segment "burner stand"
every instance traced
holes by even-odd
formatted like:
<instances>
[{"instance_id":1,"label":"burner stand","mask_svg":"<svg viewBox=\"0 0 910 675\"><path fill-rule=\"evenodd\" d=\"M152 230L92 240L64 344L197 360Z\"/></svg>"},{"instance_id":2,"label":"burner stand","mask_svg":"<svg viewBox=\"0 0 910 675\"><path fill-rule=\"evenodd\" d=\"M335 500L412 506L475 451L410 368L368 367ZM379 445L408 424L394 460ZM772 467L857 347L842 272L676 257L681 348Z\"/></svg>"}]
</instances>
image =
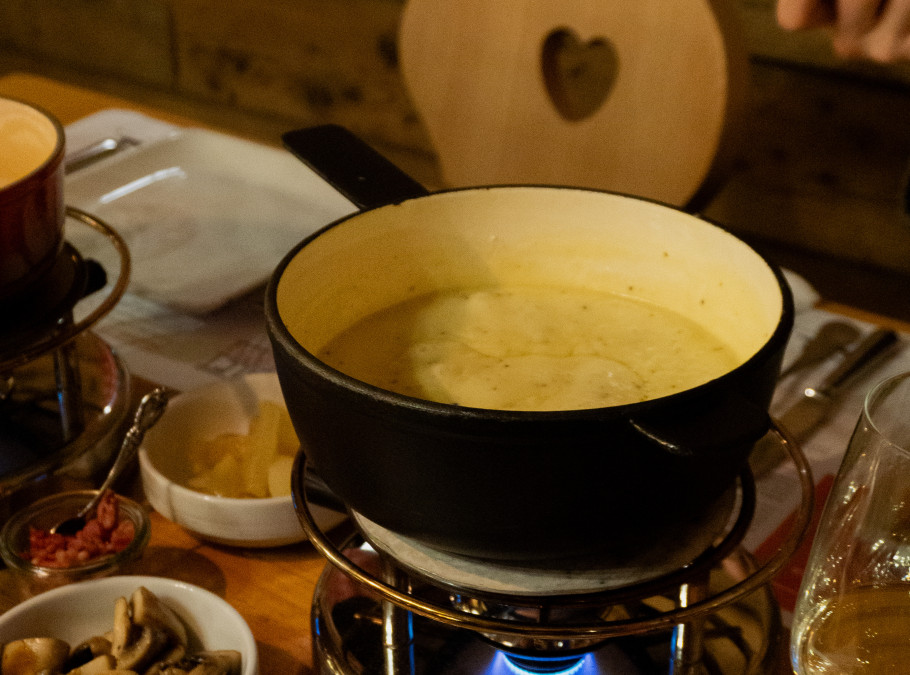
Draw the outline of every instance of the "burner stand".
<instances>
[{"instance_id":1,"label":"burner stand","mask_svg":"<svg viewBox=\"0 0 910 675\"><path fill-rule=\"evenodd\" d=\"M18 430L15 434L4 432L0 439L0 498L23 490L40 481L43 485L54 474L73 480L79 487L93 487L96 483L93 479L97 468L104 466L117 443L119 433L128 417L131 385L128 370L108 344L88 330L68 343L68 350L78 367L73 374L79 391L80 405L79 432L70 437L62 436L59 422L58 393L55 389L55 354L39 357L15 372L16 385L2 404L2 420ZM91 481L91 485L78 485L83 480Z\"/></svg>"},{"instance_id":2,"label":"burner stand","mask_svg":"<svg viewBox=\"0 0 910 675\"><path fill-rule=\"evenodd\" d=\"M330 564L321 577L315 591L311 620L314 664L319 675L346 675L350 673L445 675L522 675L537 672L619 675L653 675L659 673L729 675L738 674L765 675L778 654L776 643L769 637L780 633L780 613L769 588L763 587L716 610L700 621L605 639L595 639L585 647L557 649L558 643L522 649L503 645L498 639L470 628L459 628L403 610L356 585L342 572ZM728 562L712 574L710 593L740 582L757 568L755 561L739 549L730 556ZM678 604L676 597L659 596L643 600L639 609L655 617ZM368 550L355 547L354 552L368 554ZM617 621L623 608L617 608Z\"/></svg>"},{"instance_id":3,"label":"burner stand","mask_svg":"<svg viewBox=\"0 0 910 675\"><path fill-rule=\"evenodd\" d=\"M90 478L96 463L105 461L110 453L110 440L125 418L128 403L129 377L126 369L110 347L88 329L112 309L125 292L129 280L130 260L127 244L109 225L78 209L68 208L66 214L71 224L82 226L101 248L115 252L118 276L101 294L107 280L103 268L92 260L84 260L78 250L67 241L49 276L35 295L9 304L14 325L0 340L0 498L5 497L63 469L77 479Z\"/></svg>"},{"instance_id":4,"label":"burner stand","mask_svg":"<svg viewBox=\"0 0 910 675\"><path fill-rule=\"evenodd\" d=\"M736 545L708 571L682 572L662 594L652 584L641 595L622 588L592 597L521 597L510 600L511 611L491 602L410 575L391 556L378 554L359 537L336 546L318 529L305 505L297 504L299 518L313 545L331 562L319 582L313 606L314 659L324 675L338 675L351 672L400 673L488 672L475 666L468 670L428 664L425 655L442 651L483 653L482 660L498 659L498 646L536 660L579 656L576 664L611 661L609 673L668 672L679 675L704 671L704 665L723 660L726 665L706 672L729 673L761 673L779 627L779 612L767 584L794 552L809 526L813 505L813 484L807 461L790 438L776 426L772 431L790 461L802 500L787 537L773 556L759 563ZM731 643L744 642L746 634L762 638L758 648L749 647L746 654L730 658ZM733 622L736 637L719 648L713 637L719 627ZM634 665L635 658L646 652L659 655L650 665ZM369 648L353 647L362 638ZM363 658L376 658L365 668Z\"/></svg>"}]
</instances>

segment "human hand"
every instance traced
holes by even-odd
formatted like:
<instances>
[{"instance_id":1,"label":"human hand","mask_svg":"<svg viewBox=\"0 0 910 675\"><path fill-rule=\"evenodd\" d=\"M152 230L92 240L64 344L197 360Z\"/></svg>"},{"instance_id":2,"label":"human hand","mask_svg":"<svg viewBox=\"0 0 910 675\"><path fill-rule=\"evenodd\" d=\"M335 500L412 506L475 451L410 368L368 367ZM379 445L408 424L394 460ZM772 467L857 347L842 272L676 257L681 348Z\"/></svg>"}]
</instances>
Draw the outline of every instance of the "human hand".
<instances>
[{"instance_id":1,"label":"human hand","mask_svg":"<svg viewBox=\"0 0 910 675\"><path fill-rule=\"evenodd\" d=\"M788 30L797 30L820 27L829 27L831 31L832 46L839 55L846 58L865 58L884 63L888 63L910 59L910 0L777 0L777 19L780 26Z\"/></svg>"}]
</instances>

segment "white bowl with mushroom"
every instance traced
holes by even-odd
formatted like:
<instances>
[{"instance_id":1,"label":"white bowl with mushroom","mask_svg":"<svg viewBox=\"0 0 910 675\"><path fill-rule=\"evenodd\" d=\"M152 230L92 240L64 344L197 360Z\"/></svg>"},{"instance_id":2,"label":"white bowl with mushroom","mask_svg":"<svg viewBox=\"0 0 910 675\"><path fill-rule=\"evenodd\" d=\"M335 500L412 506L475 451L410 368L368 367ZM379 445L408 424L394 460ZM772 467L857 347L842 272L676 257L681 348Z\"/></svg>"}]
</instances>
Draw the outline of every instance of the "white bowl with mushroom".
<instances>
[{"instance_id":1,"label":"white bowl with mushroom","mask_svg":"<svg viewBox=\"0 0 910 675\"><path fill-rule=\"evenodd\" d=\"M248 547L271 547L299 542L307 538L295 511L291 491L291 467L299 446L288 415L277 376L273 373L260 373L216 382L180 394L172 398L160 421L147 434L138 455L144 492L152 507L166 518L182 526L198 537L221 544ZM345 520L346 514L313 505L311 511L321 528L330 529Z\"/></svg>"},{"instance_id":2,"label":"white bowl with mushroom","mask_svg":"<svg viewBox=\"0 0 910 675\"><path fill-rule=\"evenodd\" d=\"M215 675L258 675L258 653L255 639L241 615L223 599L200 587L167 578L144 576L120 576L75 583L40 594L0 615L0 642L3 646L2 672L19 672L14 665L17 659L49 659L29 672L83 675L115 668L127 672L146 673L158 663L173 663L173 673L188 672L203 662L212 667L204 673Z\"/></svg>"}]
</instances>

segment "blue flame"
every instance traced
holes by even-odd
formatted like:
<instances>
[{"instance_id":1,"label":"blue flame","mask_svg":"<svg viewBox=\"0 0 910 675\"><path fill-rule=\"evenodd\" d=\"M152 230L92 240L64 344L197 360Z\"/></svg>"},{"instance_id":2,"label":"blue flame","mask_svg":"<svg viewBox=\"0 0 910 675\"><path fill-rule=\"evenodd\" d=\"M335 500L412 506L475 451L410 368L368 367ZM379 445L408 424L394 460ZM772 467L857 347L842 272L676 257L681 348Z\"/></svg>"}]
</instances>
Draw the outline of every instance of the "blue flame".
<instances>
[{"instance_id":1,"label":"blue flame","mask_svg":"<svg viewBox=\"0 0 910 675\"><path fill-rule=\"evenodd\" d=\"M595 660L591 654L579 656L577 660L567 667L560 670L548 671L543 668L539 671L533 671L523 668L511 661L504 652L498 651L485 675L538 675L542 672L546 672L550 675L597 675L598 669ZM548 659L544 657L540 657L541 664L544 665Z\"/></svg>"}]
</instances>

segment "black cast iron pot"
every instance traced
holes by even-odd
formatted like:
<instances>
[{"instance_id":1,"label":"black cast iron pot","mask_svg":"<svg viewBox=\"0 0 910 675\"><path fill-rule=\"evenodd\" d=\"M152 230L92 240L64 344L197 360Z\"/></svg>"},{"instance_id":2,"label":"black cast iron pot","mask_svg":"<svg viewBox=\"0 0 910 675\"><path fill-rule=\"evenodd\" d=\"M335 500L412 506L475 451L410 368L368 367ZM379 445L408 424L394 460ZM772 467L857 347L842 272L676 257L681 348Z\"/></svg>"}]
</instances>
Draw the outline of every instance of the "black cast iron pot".
<instances>
[{"instance_id":1,"label":"black cast iron pot","mask_svg":"<svg viewBox=\"0 0 910 675\"><path fill-rule=\"evenodd\" d=\"M792 298L780 271L746 244L714 224L668 206L624 195L561 187L482 187L429 194L339 127L324 127L287 133L286 144L364 210L333 223L300 243L277 267L267 290L265 312L282 391L309 462L335 494L350 508L386 528L449 552L494 559L546 559L599 551L621 558L684 541L731 488L745 464L752 446L769 429L768 409L793 319ZM362 317L412 296L437 290L529 283L626 293L671 308L709 328L739 355L740 365L703 384L675 394L638 403L595 409L531 412L468 408L411 398L368 385L330 367L314 356L333 336ZM303 478L297 474L293 491L299 496Z\"/></svg>"}]
</instances>

